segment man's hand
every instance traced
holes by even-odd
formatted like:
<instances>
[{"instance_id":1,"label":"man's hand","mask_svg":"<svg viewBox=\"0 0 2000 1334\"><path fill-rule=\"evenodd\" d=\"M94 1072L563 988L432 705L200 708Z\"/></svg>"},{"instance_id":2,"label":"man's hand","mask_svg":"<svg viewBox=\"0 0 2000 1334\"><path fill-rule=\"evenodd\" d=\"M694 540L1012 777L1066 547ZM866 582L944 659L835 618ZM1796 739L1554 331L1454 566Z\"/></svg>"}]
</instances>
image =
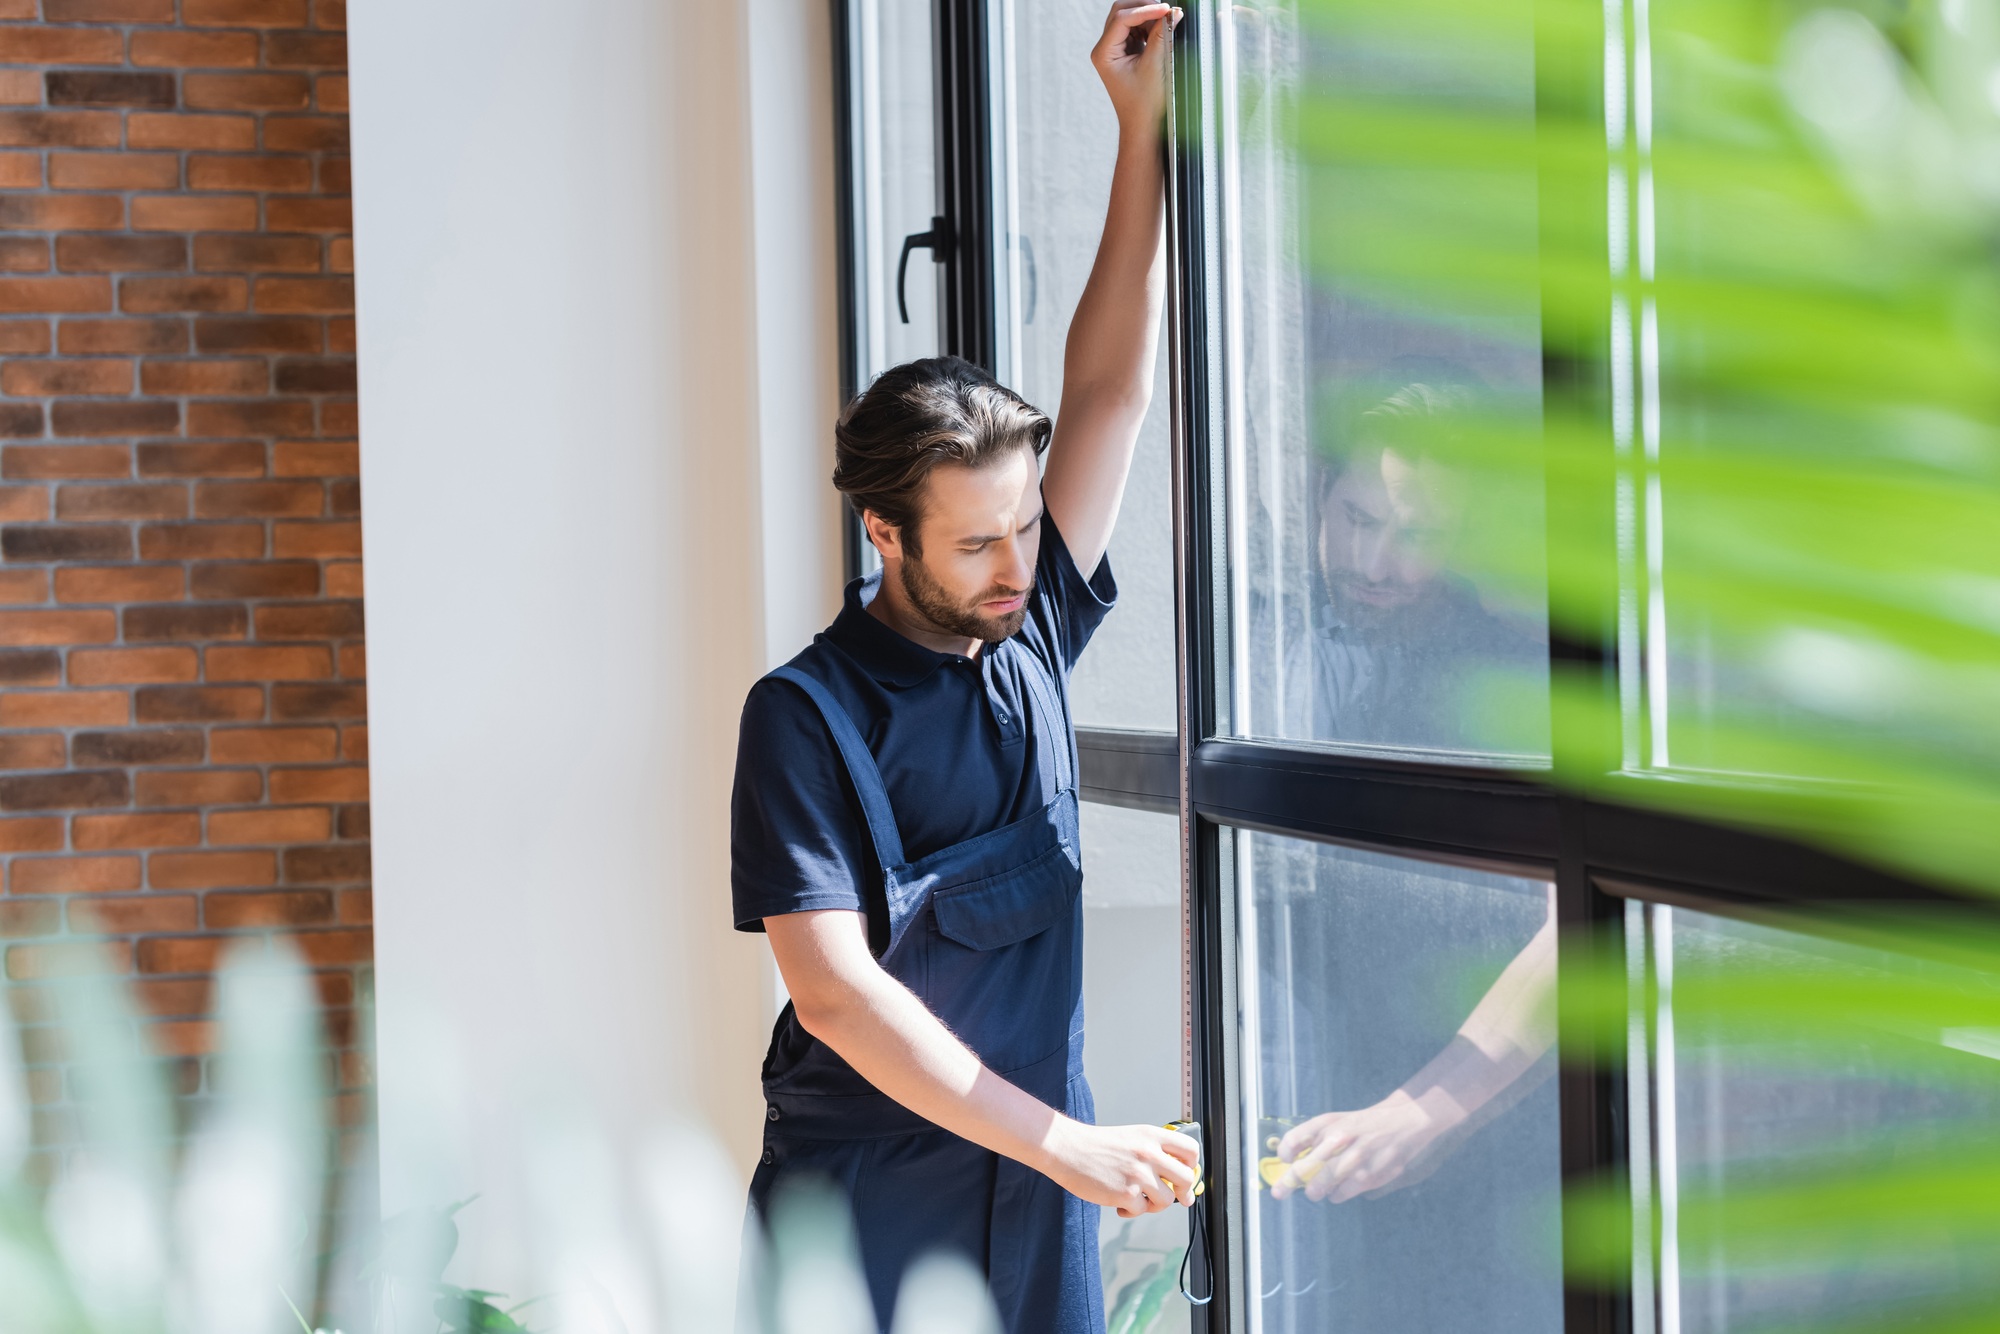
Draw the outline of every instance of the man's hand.
<instances>
[{"instance_id":1,"label":"man's hand","mask_svg":"<svg viewBox=\"0 0 2000 1334\"><path fill-rule=\"evenodd\" d=\"M1167 54L1172 42L1172 30L1182 15L1180 9L1167 3L1143 3L1139 0L1116 0L1107 18L1102 38L1092 50L1092 62L1106 87L1122 127L1157 131L1163 121L1167 103Z\"/></svg>"},{"instance_id":2,"label":"man's hand","mask_svg":"<svg viewBox=\"0 0 2000 1334\"><path fill-rule=\"evenodd\" d=\"M1095 1126L1063 1117L1050 1126L1041 1161L1032 1164L1062 1187L1086 1202L1116 1208L1121 1218L1160 1212L1176 1202L1192 1202L1200 1147L1192 1137L1153 1125Z\"/></svg>"},{"instance_id":3,"label":"man's hand","mask_svg":"<svg viewBox=\"0 0 2000 1334\"><path fill-rule=\"evenodd\" d=\"M1290 1166L1272 1186L1273 1199L1283 1199L1302 1188L1310 1200L1336 1203L1411 1186L1429 1174L1456 1140L1454 1133L1467 1122L1467 1113L1447 1097L1414 1098L1401 1089L1379 1102L1361 1110L1323 1113L1293 1128L1279 1142L1275 1154Z\"/></svg>"}]
</instances>

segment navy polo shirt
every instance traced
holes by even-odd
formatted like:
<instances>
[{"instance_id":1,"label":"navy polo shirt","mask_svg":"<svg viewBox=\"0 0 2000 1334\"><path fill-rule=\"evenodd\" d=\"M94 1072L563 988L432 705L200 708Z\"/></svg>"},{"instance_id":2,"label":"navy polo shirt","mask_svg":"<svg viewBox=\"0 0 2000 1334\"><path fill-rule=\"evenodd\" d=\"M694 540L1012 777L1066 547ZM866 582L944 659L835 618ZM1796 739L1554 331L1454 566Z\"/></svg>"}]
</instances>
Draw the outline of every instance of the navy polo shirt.
<instances>
[{"instance_id":1,"label":"navy polo shirt","mask_svg":"<svg viewBox=\"0 0 2000 1334\"><path fill-rule=\"evenodd\" d=\"M881 772L909 862L1033 814L1057 795L1056 746L1068 747L1068 737L1030 738L1023 664L1031 657L1064 680L1116 598L1108 556L1088 581L1079 572L1052 519L1044 514L1034 587L1021 631L971 658L933 651L902 636L867 612L881 574L850 583L838 618L815 641L832 678L824 681L867 743ZM879 883L879 871L857 796L822 718L808 697L793 684L765 677L751 689L742 714L732 805L732 890L736 928L760 932L765 917L819 909L865 910L863 888Z\"/></svg>"}]
</instances>

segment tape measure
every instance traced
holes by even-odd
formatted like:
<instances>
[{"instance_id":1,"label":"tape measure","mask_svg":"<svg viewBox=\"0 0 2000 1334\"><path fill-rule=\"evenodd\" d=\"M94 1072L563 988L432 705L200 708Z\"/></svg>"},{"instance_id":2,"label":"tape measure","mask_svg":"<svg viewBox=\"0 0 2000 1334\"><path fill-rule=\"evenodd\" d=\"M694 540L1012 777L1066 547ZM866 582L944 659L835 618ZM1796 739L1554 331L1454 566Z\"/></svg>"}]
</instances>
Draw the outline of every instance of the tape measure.
<instances>
[{"instance_id":1,"label":"tape measure","mask_svg":"<svg viewBox=\"0 0 2000 1334\"><path fill-rule=\"evenodd\" d=\"M1258 1160L1258 1189L1265 1189L1276 1185L1288 1169L1296 1166L1275 1155L1283 1135L1298 1124L1302 1118L1294 1116L1267 1116L1259 1117L1259 1131L1264 1137L1264 1144L1268 1154ZM1296 1175L1301 1183L1310 1181L1323 1164L1315 1162L1297 1165Z\"/></svg>"},{"instance_id":2,"label":"tape measure","mask_svg":"<svg viewBox=\"0 0 2000 1334\"><path fill-rule=\"evenodd\" d=\"M1325 1164L1318 1161L1295 1165L1275 1156L1267 1156L1259 1160L1259 1176L1264 1187L1274 1187L1288 1170L1296 1167L1295 1175L1301 1183L1309 1183Z\"/></svg>"},{"instance_id":3,"label":"tape measure","mask_svg":"<svg viewBox=\"0 0 2000 1334\"><path fill-rule=\"evenodd\" d=\"M1186 1135L1196 1140L1199 1146L1202 1142L1201 1123L1187 1120L1175 1120L1164 1123L1164 1128ZM1197 1178L1193 1191L1193 1197L1198 1198L1205 1193L1205 1155L1198 1155L1196 1168Z\"/></svg>"}]
</instances>

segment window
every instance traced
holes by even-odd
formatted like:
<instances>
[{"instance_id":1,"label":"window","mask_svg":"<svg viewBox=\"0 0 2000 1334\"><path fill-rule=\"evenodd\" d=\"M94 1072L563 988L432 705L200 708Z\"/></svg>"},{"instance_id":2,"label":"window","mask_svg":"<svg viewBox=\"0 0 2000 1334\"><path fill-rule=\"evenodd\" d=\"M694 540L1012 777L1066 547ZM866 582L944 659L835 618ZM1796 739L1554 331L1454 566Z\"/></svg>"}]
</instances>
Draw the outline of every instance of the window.
<instances>
[{"instance_id":1,"label":"window","mask_svg":"<svg viewBox=\"0 0 2000 1334\"><path fill-rule=\"evenodd\" d=\"M1084 56L1100 31L1104 15L1087 6L1010 3L995 7L1003 58L996 62L1000 130L1008 171L997 184L996 266L1012 299L1002 304L1002 379L1053 416L1060 404L1064 350L1069 323L1095 257L1109 191L1116 121L1093 68ZM1081 727L1173 731L1176 713L1169 401L1165 339L1161 340L1155 400L1142 428L1121 520L1108 553L1119 584L1121 612L1105 622L1072 680L1072 706Z\"/></svg>"},{"instance_id":2,"label":"window","mask_svg":"<svg viewBox=\"0 0 2000 1334\"><path fill-rule=\"evenodd\" d=\"M859 0L850 7L844 27L850 96L845 151L850 167L845 180L851 264L849 346L850 380L858 387L892 366L942 350L939 268L950 258L950 249L932 236L937 204L936 102L932 74L934 27L931 0ZM908 238L933 237L919 245L905 245Z\"/></svg>"},{"instance_id":3,"label":"window","mask_svg":"<svg viewBox=\"0 0 2000 1334\"><path fill-rule=\"evenodd\" d=\"M1813 930L1636 901L1627 906L1633 974L1646 980L1632 1060L1634 1163L1653 1165L1654 1177L1639 1177L1633 1199L1652 1244L1640 1247L1636 1290L1646 1298L1634 1327L1712 1334L1753 1329L1888 1325L1910 1310L1991 1310L2000 1293L1989 1241L1949 1221L1953 1206L1898 1215L1898 1177L1945 1196L1979 1189L1977 1164L1992 1155L2000 1106L2000 1028L1925 1026L1894 1003L1992 994L1991 966L1967 968L1962 960L1991 950L1991 936L1974 925L1955 951L1939 951L1935 932L1915 933L1916 955L1892 933ZM1781 994L1784 1005L1753 1002L1763 988Z\"/></svg>"},{"instance_id":4,"label":"window","mask_svg":"<svg viewBox=\"0 0 2000 1334\"><path fill-rule=\"evenodd\" d=\"M1470 764L1545 760L1549 754L1535 167L1532 11L1525 3L1498 4L1477 24L1450 28L1421 6L1258 4L1232 7L1218 68L1219 287L1228 562L1218 600L1228 607L1232 687L1223 712L1234 735L1447 754ZM1431 150L1384 153L1369 128L1401 121L1437 125ZM1467 154L1456 141L1464 133L1500 150Z\"/></svg>"},{"instance_id":5,"label":"window","mask_svg":"<svg viewBox=\"0 0 2000 1334\"><path fill-rule=\"evenodd\" d=\"M1113 1124L1158 1123L1178 1115L1182 1103L1181 910L1175 821L1167 815L1088 802L1082 807L1081 835L1085 849L1085 910L1084 1007L1092 1039L1086 1043L1086 1069L1100 1121ZM1185 1220L1171 1213L1126 1220L1105 1209L1100 1227L1105 1309L1113 1327L1166 1334L1177 1314L1184 1330L1186 1318L1167 1304L1178 1284L1180 1263L1187 1241ZM1142 1309L1154 1313L1147 1324L1137 1321Z\"/></svg>"},{"instance_id":6,"label":"window","mask_svg":"<svg viewBox=\"0 0 2000 1334\"><path fill-rule=\"evenodd\" d=\"M1975 4L1655 7L1647 0L1251 0L1192 3L1176 39L1166 364L1112 552L1124 596L1074 680L1086 810L1090 1069L1105 1116L1152 1120L1172 1100L1204 1122L1211 1173L1192 1270L1204 1307L1168 1299L1131 1328L1293 1332L1438 1328L1665 1334L1953 1319L1990 1310L1995 1147L2000 817L2000 413L1989 390L2000 347L1990 244L2000 27ZM960 244L938 275L938 346L967 350L1049 410L1059 403L1062 340L1097 239L1112 124L1083 54L1103 18L1094 8L936 0L929 8L934 210ZM1453 1094L1445 1129L1357 1198L1319 1203L1284 1160L1325 1131L1365 1131L1435 1089ZM1107 1227L1107 1297L1142 1292L1185 1240ZM856 252L857 312L885 282Z\"/></svg>"},{"instance_id":7,"label":"window","mask_svg":"<svg viewBox=\"0 0 2000 1334\"><path fill-rule=\"evenodd\" d=\"M1560 1325L1561 1273L1551 1238L1559 1201L1560 1145L1553 1070L1555 954L1552 886L1539 878L1426 862L1244 830L1233 835L1240 1029L1239 1195L1244 1265L1254 1285L1248 1324L1273 1334L1339 1329L1545 1331ZM1286 1136L1358 1142L1353 1160L1336 1154L1317 1169L1287 1169L1277 1153ZM1288 1170L1319 1192L1272 1196Z\"/></svg>"}]
</instances>

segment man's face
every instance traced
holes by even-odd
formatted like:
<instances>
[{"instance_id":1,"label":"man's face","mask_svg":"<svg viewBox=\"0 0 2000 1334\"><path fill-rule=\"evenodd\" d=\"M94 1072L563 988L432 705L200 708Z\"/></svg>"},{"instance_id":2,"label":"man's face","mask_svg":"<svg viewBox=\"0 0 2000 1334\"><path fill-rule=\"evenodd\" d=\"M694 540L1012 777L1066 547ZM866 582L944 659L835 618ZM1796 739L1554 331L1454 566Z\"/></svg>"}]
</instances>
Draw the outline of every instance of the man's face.
<instances>
[{"instance_id":1,"label":"man's face","mask_svg":"<svg viewBox=\"0 0 2000 1334\"><path fill-rule=\"evenodd\" d=\"M1459 515L1444 473L1430 460L1413 461L1391 449L1364 449L1322 496L1318 553L1322 573L1339 612L1350 621L1374 621L1417 603L1430 591L1444 566Z\"/></svg>"},{"instance_id":2,"label":"man's face","mask_svg":"<svg viewBox=\"0 0 2000 1334\"><path fill-rule=\"evenodd\" d=\"M1013 449L984 467L941 466L927 478L919 520L921 555L913 554L901 541L877 544L913 606L941 632L997 643L1014 635L1024 622L1038 554L1043 509L1034 454L1026 449Z\"/></svg>"}]
</instances>

